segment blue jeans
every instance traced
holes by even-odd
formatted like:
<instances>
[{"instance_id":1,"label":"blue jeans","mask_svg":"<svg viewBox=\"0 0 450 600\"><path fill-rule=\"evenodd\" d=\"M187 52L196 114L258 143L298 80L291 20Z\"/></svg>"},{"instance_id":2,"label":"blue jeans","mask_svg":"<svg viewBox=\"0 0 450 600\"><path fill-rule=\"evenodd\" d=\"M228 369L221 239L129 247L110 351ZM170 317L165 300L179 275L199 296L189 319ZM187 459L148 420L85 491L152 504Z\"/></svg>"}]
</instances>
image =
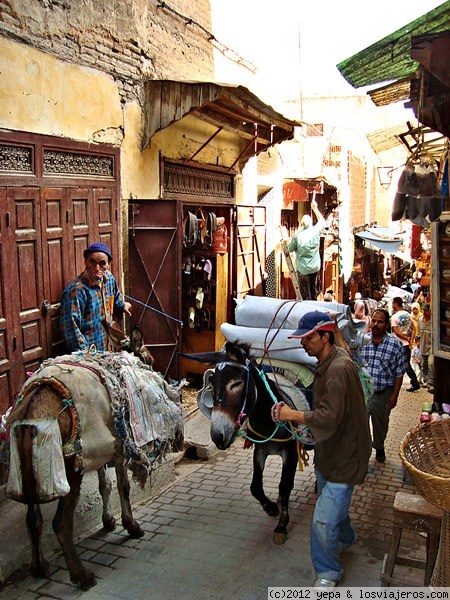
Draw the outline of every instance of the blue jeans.
<instances>
[{"instance_id":1,"label":"blue jeans","mask_svg":"<svg viewBox=\"0 0 450 600\"><path fill-rule=\"evenodd\" d=\"M351 524L349 511L354 485L339 483L333 483L326 481L320 472L316 470L317 490L318 495L312 520L310 540L312 561L317 577L339 582L343 572L339 562L339 555L342 550L351 546L356 540L356 534Z\"/></svg>"}]
</instances>

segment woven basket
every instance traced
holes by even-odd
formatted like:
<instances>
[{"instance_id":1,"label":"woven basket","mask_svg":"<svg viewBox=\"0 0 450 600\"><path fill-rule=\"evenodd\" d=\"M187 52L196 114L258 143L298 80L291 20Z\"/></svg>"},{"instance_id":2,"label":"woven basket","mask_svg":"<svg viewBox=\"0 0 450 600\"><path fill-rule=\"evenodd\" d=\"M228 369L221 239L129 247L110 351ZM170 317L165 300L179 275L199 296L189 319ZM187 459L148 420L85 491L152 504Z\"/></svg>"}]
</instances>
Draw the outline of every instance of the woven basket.
<instances>
[{"instance_id":1,"label":"woven basket","mask_svg":"<svg viewBox=\"0 0 450 600\"><path fill-rule=\"evenodd\" d=\"M418 491L425 499L446 511L450 511L450 419L429 422L418 426L407 433L401 443L399 452L402 461L409 473Z\"/></svg>"},{"instance_id":2,"label":"woven basket","mask_svg":"<svg viewBox=\"0 0 450 600\"><path fill-rule=\"evenodd\" d=\"M450 419L434 421L417 426L408 432L401 443L399 452L401 459L418 491L426 500L444 510L441 531L439 550L431 582L431 587L450 587Z\"/></svg>"}]
</instances>

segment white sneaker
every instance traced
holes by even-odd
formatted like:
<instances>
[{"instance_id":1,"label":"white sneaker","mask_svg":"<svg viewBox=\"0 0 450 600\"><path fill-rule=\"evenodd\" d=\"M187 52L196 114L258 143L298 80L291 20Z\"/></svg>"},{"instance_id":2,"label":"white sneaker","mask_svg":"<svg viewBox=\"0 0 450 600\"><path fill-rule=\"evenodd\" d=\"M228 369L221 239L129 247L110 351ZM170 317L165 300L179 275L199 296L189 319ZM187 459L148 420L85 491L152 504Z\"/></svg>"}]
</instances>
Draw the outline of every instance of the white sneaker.
<instances>
[{"instance_id":1,"label":"white sneaker","mask_svg":"<svg viewBox=\"0 0 450 600\"><path fill-rule=\"evenodd\" d=\"M324 589L325 588L329 588L336 587L336 586L338 582L333 580L330 580L322 578L317 578L314 584L314 589L319 591Z\"/></svg>"}]
</instances>

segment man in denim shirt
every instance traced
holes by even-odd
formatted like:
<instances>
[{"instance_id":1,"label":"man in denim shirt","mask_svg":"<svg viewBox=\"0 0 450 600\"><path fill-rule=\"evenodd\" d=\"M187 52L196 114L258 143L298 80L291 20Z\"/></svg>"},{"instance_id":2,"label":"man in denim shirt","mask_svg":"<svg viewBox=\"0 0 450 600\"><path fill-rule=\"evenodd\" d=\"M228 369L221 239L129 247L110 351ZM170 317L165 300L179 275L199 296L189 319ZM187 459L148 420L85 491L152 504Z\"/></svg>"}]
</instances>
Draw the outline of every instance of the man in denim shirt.
<instances>
[{"instance_id":1,"label":"man in denim shirt","mask_svg":"<svg viewBox=\"0 0 450 600\"><path fill-rule=\"evenodd\" d=\"M374 385L374 393L368 404L368 412L372 423L373 441L373 447L376 452L376 460L381 463L385 462L385 455L384 444L388 431L390 412L396 406L404 375L407 369L407 358L401 343L395 336L388 333L390 322L389 313L384 309L376 309L371 315L371 339L369 343L361 348L361 353L367 364L367 369L372 377Z\"/></svg>"},{"instance_id":2,"label":"man in denim shirt","mask_svg":"<svg viewBox=\"0 0 450 600\"><path fill-rule=\"evenodd\" d=\"M95 346L96 351L103 352L112 350L111 343L102 322L112 324L114 311L130 314L131 304L124 301L113 275L109 270L109 265L112 258L111 250L102 242L97 242L90 245L83 254L85 261L85 270L74 279L64 290L61 303L60 320L61 331L68 351L87 350L91 345Z\"/></svg>"}]
</instances>

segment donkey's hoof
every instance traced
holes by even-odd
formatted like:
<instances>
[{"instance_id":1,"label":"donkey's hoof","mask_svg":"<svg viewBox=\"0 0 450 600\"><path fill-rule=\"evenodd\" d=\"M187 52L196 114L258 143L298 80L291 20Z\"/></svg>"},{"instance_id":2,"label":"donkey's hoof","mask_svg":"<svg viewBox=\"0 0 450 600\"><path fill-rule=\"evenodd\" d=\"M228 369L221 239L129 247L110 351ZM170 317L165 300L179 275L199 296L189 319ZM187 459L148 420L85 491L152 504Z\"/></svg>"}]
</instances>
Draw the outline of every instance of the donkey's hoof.
<instances>
[{"instance_id":1,"label":"donkey's hoof","mask_svg":"<svg viewBox=\"0 0 450 600\"><path fill-rule=\"evenodd\" d=\"M269 501L269 502L263 505L263 508L268 515L272 517L277 517L279 514L279 507L277 503Z\"/></svg>"},{"instance_id":2,"label":"donkey's hoof","mask_svg":"<svg viewBox=\"0 0 450 600\"><path fill-rule=\"evenodd\" d=\"M128 527L127 528L128 534L129 532L130 537L135 538L139 538L144 536L145 532L139 525L136 521L132 521L134 522Z\"/></svg>"},{"instance_id":3,"label":"donkey's hoof","mask_svg":"<svg viewBox=\"0 0 450 600\"><path fill-rule=\"evenodd\" d=\"M106 531L110 532L115 530L116 526L116 521L114 517L111 517L107 519L103 519L103 526Z\"/></svg>"},{"instance_id":4,"label":"donkey's hoof","mask_svg":"<svg viewBox=\"0 0 450 600\"><path fill-rule=\"evenodd\" d=\"M287 533L285 532L274 531L273 536L273 543L277 545L281 545L284 544L287 538Z\"/></svg>"},{"instance_id":5,"label":"donkey's hoof","mask_svg":"<svg viewBox=\"0 0 450 600\"><path fill-rule=\"evenodd\" d=\"M39 564L35 564L30 566L30 572L33 577L40 578L47 578L49 575L50 570L49 565L49 563L44 559L42 559Z\"/></svg>"},{"instance_id":6,"label":"donkey's hoof","mask_svg":"<svg viewBox=\"0 0 450 600\"><path fill-rule=\"evenodd\" d=\"M83 571L70 577L72 582L83 590L87 590L91 588L96 585L97 581L95 576L93 572L85 568Z\"/></svg>"}]
</instances>

